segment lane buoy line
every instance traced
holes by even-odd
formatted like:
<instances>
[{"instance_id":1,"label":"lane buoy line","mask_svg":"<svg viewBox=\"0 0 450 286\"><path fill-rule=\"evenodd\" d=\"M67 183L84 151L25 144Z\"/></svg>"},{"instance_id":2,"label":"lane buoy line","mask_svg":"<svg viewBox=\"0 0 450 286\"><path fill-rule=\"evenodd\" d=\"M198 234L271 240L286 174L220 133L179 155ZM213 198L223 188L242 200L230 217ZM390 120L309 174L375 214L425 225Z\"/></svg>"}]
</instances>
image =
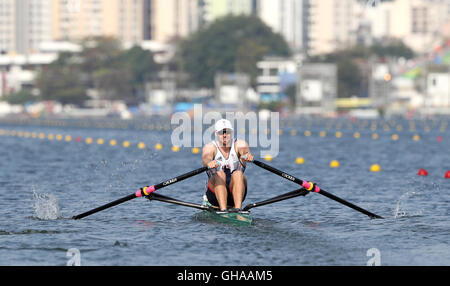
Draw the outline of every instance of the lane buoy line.
<instances>
[{"instance_id":1,"label":"lane buoy line","mask_svg":"<svg viewBox=\"0 0 450 286\"><path fill-rule=\"evenodd\" d=\"M88 137L84 139L78 136L74 138L70 135L55 134L53 133L45 134L41 132L35 132L16 130L0 129L0 136L14 136L28 138L35 138L69 142L74 140L78 142L84 141L88 145L93 144L115 146L121 146L127 148L131 147L132 145L129 140L124 140L121 144L115 139L111 139L107 141L102 138L95 139ZM301 136L310 137L317 134L321 138L333 138L340 139L344 137L343 131L338 131L334 134L330 134L323 130L314 133L309 130L305 130L302 134L293 128L288 134L291 136ZM421 141L422 137L416 133L406 135L394 133L390 135L390 141L397 141L401 139L409 139L417 142ZM374 140L382 139L378 132L361 134L361 133L357 131L351 134L352 139L359 139L363 137L370 138ZM147 147L144 142L139 142L134 144L140 149L143 149ZM164 146L160 143L156 143L154 146L154 150L162 150ZM444 141L444 137L442 135L438 135L435 141L440 142ZM174 153L180 151L179 146L172 146L171 149ZM195 147L190 149L193 154L198 154L199 150ZM285 132L278 132L281 135ZM350 134L345 135L350 137Z\"/></svg>"},{"instance_id":2,"label":"lane buoy line","mask_svg":"<svg viewBox=\"0 0 450 286\"><path fill-rule=\"evenodd\" d=\"M88 145L95 144L99 145L120 146L124 148L128 148L134 145L139 149L143 149L150 148L142 141L132 144L129 140L122 141L121 144L115 139L106 140L102 138L95 139L91 137L87 137L83 140L80 136L73 137L70 135L64 135L60 133L50 133L46 134L42 132L35 132L16 130L0 129L0 136L6 136L30 138L53 141L62 141L69 142L74 141L79 143L83 142ZM331 160L329 164L329 168L340 168L340 162L336 160ZM374 164L369 167L370 172L380 172L381 168L378 164ZM296 165L301 165L305 164L305 159L302 157L297 157L294 161ZM192 154L200 154L200 148L194 147L190 149ZM156 143L153 148L156 150L162 150L164 145L160 143ZM176 146L171 147L172 152L180 152L180 147ZM263 159L270 162L275 159L271 156L267 155ZM420 140L420 136L416 133L412 139L416 141ZM392 136L393 140L398 140L398 134L393 134ZM373 133L371 138L378 138L378 133ZM353 137L359 138L359 132L355 132ZM424 176L424 172L419 170L418 175ZM321 137L325 137L326 133L319 133ZM438 142L442 141L442 136L438 136ZM447 179L450 175L448 171L446 177ZM309 136L311 134L306 132Z\"/></svg>"},{"instance_id":3,"label":"lane buoy line","mask_svg":"<svg viewBox=\"0 0 450 286\"><path fill-rule=\"evenodd\" d=\"M0 136L4 136L19 137L29 138L52 141L61 141L70 142L74 141L78 143L84 143L87 145L95 144L98 145L107 145L112 147L117 146L121 146L125 148L128 148L134 145L138 148L141 149L149 148L143 141L132 143L128 140L125 140L120 143L117 139L113 139L94 138L90 137L82 138L78 136L72 137L74 136L57 133L49 133L24 131L10 130L0 129ZM161 150L164 146L160 143L156 143L153 147L157 150Z\"/></svg>"},{"instance_id":4,"label":"lane buoy line","mask_svg":"<svg viewBox=\"0 0 450 286\"><path fill-rule=\"evenodd\" d=\"M141 141L132 143L128 140L120 142L115 139L94 138L90 137L82 138L78 136L73 137L70 135L66 135L59 133L50 133L46 134L42 132L34 132L24 131L10 130L0 129L0 136L22 137L29 138L33 138L42 140L71 142L74 141L78 143L84 143L87 145L102 145L114 147L117 146L121 146L124 148L129 148L135 146L139 149L148 149L152 147ZM164 144L158 142L153 145L154 149L158 151L164 149ZM192 147L189 151L193 154L199 154L201 151L201 149L197 147ZM182 148L178 146L171 146L171 150L174 152L179 152Z\"/></svg>"}]
</instances>

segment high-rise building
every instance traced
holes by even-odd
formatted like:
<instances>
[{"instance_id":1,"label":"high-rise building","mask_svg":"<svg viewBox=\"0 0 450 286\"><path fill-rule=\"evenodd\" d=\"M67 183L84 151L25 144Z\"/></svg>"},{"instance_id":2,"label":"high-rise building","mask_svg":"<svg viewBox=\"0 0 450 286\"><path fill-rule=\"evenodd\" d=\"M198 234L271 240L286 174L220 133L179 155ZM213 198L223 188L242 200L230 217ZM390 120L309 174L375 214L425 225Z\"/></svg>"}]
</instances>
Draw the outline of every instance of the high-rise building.
<instances>
[{"instance_id":1,"label":"high-rise building","mask_svg":"<svg viewBox=\"0 0 450 286\"><path fill-rule=\"evenodd\" d=\"M431 1L419 0L397 0L392 2L381 2L378 7L370 8L365 8L365 17L370 20L372 36L377 39L384 39L395 38L400 39L407 45L417 52L426 52L433 48L433 46L441 41L442 34L441 34L444 24L448 18L448 7L441 1L435 0Z\"/></svg>"},{"instance_id":2,"label":"high-rise building","mask_svg":"<svg viewBox=\"0 0 450 286\"><path fill-rule=\"evenodd\" d=\"M309 0L279 0L275 1L271 0L260 0L258 3L258 16L269 26L276 32L282 34L285 39L288 43L293 51L299 52L301 51L305 52L307 50L308 32L308 6Z\"/></svg>"},{"instance_id":3,"label":"high-rise building","mask_svg":"<svg viewBox=\"0 0 450 286\"><path fill-rule=\"evenodd\" d=\"M15 15L15 0L0 0L0 53L3 54L15 50L15 19L14 15Z\"/></svg>"},{"instance_id":4,"label":"high-rise building","mask_svg":"<svg viewBox=\"0 0 450 286\"><path fill-rule=\"evenodd\" d=\"M51 40L52 36L51 31L51 0L0 0L0 52L5 53L19 53L23 54L32 53L37 50L41 42Z\"/></svg>"},{"instance_id":5,"label":"high-rise building","mask_svg":"<svg viewBox=\"0 0 450 286\"><path fill-rule=\"evenodd\" d=\"M211 22L221 17L229 15L249 15L254 13L255 0L203 0L203 19L205 23Z\"/></svg>"},{"instance_id":6,"label":"high-rise building","mask_svg":"<svg viewBox=\"0 0 450 286\"><path fill-rule=\"evenodd\" d=\"M168 43L175 39L185 37L198 29L199 23L199 9L198 0L151 0L151 39L158 42Z\"/></svg>"},{"instance_id":7,"label":"high-rise building","mask_svg":"<svg viewBox=\"0 0 450 286\"><path fill-rule=\"evenodd\" d=\"M309 0L309 27L308 31L309 37L308 50L309 54L314 55L329 53L339 49L344 49L354 45L356 39L355 34L357 27L357 19L355 15L356 10L354 6L358 5L357 0Z\"/></svg>"},{"instance_id":8,"label":"high-rise building","mask_svg":"<svg viewBox=\"0 0 450 286\"><path fill-rule=\"evenodd\" d=\"M148 32L149 26L147 17L150 17L149 5L148 0L135 0L131 1L127 0L53 0L53 38L56 40L77 41L87 37L98 36L110 36L118 39L125 44L133 44L141 41L148 37Z\"/></svg>"}]
</instances>

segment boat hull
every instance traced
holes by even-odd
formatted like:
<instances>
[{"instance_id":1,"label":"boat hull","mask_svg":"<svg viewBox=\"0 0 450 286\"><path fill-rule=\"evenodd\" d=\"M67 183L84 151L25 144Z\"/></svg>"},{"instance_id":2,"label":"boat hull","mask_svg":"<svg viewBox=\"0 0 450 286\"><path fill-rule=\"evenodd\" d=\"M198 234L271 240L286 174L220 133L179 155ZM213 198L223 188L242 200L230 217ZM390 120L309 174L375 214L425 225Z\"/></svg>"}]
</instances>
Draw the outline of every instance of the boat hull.
<instances>
[{"instance_id":1,"label":"boat hull","mask_svg":"<svg viewBox=\"0 0 450 286\"><path fill-rule=\"evenodd\" d=\"M218 212L213 209L211 204L205 199L204 198L203 205L210 207L211 207L210 209L204 211L205 215L210 218L216 221L223 223L237 225L251 225L253 221L249 211L241 212Z\"/></svg>"}]
</instances>

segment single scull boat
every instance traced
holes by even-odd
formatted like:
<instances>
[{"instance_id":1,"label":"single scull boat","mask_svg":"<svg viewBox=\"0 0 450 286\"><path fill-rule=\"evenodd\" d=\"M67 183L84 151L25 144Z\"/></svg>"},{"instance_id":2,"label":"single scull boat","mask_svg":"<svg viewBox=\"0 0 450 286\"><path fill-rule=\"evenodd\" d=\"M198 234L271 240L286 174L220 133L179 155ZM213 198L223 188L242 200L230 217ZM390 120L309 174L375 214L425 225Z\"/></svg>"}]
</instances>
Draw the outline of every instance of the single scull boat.
<instances>
[{"instance_id":1,"label":"single scull boat","mask_svg":"<svg viewBox=\"0 0 450 286\"><path fill-rule=\"evenodd\" d=\"M210 204L204 196L203 199L203 203L199 204L188 202L183 201L169 197L156 193L151 193L146 197L150 200L154 200L174 204L203 210L206 216L216 221L236 225L252 225L253 220L250 214L250 209L273 203L292 198L299 196L304 196L309 193L308 191L302 188L262 201L254 203L249 204L240 210L220 211L217 207Z\"/></svg>"}]
</instances>

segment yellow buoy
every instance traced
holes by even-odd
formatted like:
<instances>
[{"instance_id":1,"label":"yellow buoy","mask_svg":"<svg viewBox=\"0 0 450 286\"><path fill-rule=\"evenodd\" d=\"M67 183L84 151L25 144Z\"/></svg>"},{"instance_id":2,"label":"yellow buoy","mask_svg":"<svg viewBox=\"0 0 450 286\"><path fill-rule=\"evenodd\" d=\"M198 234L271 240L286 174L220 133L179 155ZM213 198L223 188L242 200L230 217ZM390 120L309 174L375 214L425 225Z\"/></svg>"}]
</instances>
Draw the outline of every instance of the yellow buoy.
<instances>
[{"instance_id":1,"label":"yellow buoy","mask_svg":"<svg viewBox=\"0 0 450 286\"><path fill-rule=\"evenodd\" d=\"M295 136L297 133L297 131L295 130L291 130L290 133L291 136Z\"/></svg>"},{"instance_id":2,"label":"yellow buoy","mask_svg":"<svg viewBox=\"0 0 450 286\"><path fill-rule=\"evenodd\" d=\"M139 149L144 149L145 147L145 143L141 142L139 142L137 146Z\"/></svg>"},{"instance_id":3,"label":"yellow buoy","mask_svg":"<svg viewBox=\"0 0 450 286\"><path fill-rule=\"evenodd\" d=\"M124 148L128 148L130 146L130 142L128 141L124 141L122 144L122 145Z\"/></svg>"},{"instance_id":4,"label":"yellow buoy","mask_svg":"<svg viewBox=\"0 0 450 286\"><path fill-rule=\"evenodd\" d=\"M342 132L341 131L337 131L335 136L337 137L335 138L341 138L342 136Z\"/></svg>"},{"instance_id":5,"label":"yellow buoy","mask_svg":"<svg viewBox=\"0 0 450 286\"><path fill-rule=\"evenodd\" d=\"M308 130L307 129L304 133L305 136L307 137L311 136L311 132Z\"/></svg>"},{"instance_id":6,"label":"yellow buoy","mask_svg":"<svg viewBox=\"0 0 450 286\"><path fill-rule=\"evenodd\" d=\"M201 150L197 147L193 147L191 150L192 153L194 154L198 154L200 151Z\"/></svg>"},{"instance_id":7,"label":"yellow buoy","mask_svg":"<svg viewBox=\"0 0 450 286\"><path fill-rule=\"evenodd\" d=\"M69 142L73 139L72 138L70 135L66 135L65 137L65 141L68 142Z\"/></svg>"},{"instance_id":8,"label":"yellow buoy","mask_svg":"<svg viewBox=\"0 0 450 286\"><path fill-rule=\"evenodd\" d=\"M413 140L415 141L419 141L420 140L420 136L416 134L413 136Z\"/></svg>"},{"instance_id":9,"label":"yellow buoy","mask_svg":"<svg viewBox=\"0 0 450 286\"><path fill-rule=\"evenodd\" d=\"M378 140L379 136L377 133L373 133L372 135L372 139L376 140L377 138Z\"/></svg>"},{"instance_id":10,"label":"yellow buoy","mask_svg":"<svg viewBox=\"0 0 450 286\"><path fill-rule=\"evenodd\" d=\"M393 134L392 136L392 140L395 141L397 141L399 138L398 134Z\"/></svg>"},{"instance_id":11,"label":"yellow buoy","mask_svg":"<svg viewBox=\"0 0 450 286\"><path fill-rule=\"evenodd\" d=\"M56 136L56 140L61 141L63 137L61 134L57 134Z\"/></svg>"},{"instance_id":12,"label":"yellow buoy","mask_svg":"<svg viewBox=\"0 0 450 286\"><path fill-rule=\"evenodd\" d=\"M116 146L117 145L117 141L115 139L111 139L109 142L109 145L112 146Z\"/></svg>"},{"instance_id":13,"label":"yellow buoy","mask_svg":"<svg viewBox=\"0 0 450 286\"><path fill-rule=\"evenodd\" d=\"M355 132L354 134L354 138L358 139L359 137L360 139L360 133L359 132Z\"/></svg>"},{"instance_id":14,"label":"yellow buoy","mask_svg":"<svg viewBox=\"0 0 450 286\"><path fill-rule=\"evenodd\" d=\"M265 161L272 161L273 159L274 158L270 155L265 155L264 158Z\"/></svg>"},{"instance_id":15,"label":"yellow buoy","mask_svg":"<svg viewBox=\"0 0 450 286\"><path fill-rule=\"evenodd\" d=\"M326 137L326 131L320 131L319 136L322 137Z\"/></svg>"},{"instance_id":16,"label":"yellow buoy","mask_svg":"<svg viewBox=\"0 0 450 286\"><path fill-rule=\"evenodd\" d=\"M181 149L177 146L172 146L171 150L174 152L177 152Z\"/></svg>"},{"instance_id":17,"label":"yellow buoy","mask_svg":"<svg viewBox=\"0 0 450 286\"><path fill-rule=\"evenodd\" d=\"M304 158L300 157L297 157L295 162L297 163L295 164L300 164L298 165L304 164L305 161Z\"/></svg>"},{"instance_id":18,"label":"yellow buoy","mask_svg":"<svg viewBox=\"0 0 450 286\"><path fill-rule=\"evenodd\" d=\"M157 150L161 150L163 147L164 146L160 143L158 143L153 147Z\"/></svg>"},{"instance_id":19,"label":"yellow buoy","mask_svg":"<svg viewBox=\"0 0 450 286\"><path fill-rule=\"evenodd\" d=\"M92 144L93 143L93 139L89 137L87 139L86 137L86 141L85 139L86 144Z\"/></svg>"},{"instance_id":20,"label":"yellow buoy","mask_svg":"<svg viewBox=\"0 0 450 286\"><path fill-rule=\"evenodd\" d=\"M331 168L338 168L340 165L339 161L335 160L332 160L329 165Z\"/></svg>"},{"instance_id":21,"label":"yellow buoy","mask_svg":"<svg viewBox=\"0 0 450 286\"><path fill-rule=\"evenodd\" d=\"M100 145L104 144L104 140L101 138L100 137L97 141L97 144Z\"/></svg>"},{"instance_id":22,"label":"yellow buoy","mask_svg":"<svg viewBox=\"0 0 450 286\"><path fill-rule=\"evenodd\" d=\"M374 164L370 167L370 171L373 172L380 172L381 170L380 166L378 164Z\"/></svg>"},{"instance_id":23,"label":"yellow buoy","mask_svg":"<svg viewBox=\"0 0 450 286\"><path fill-rule=\"evenodd\" d=\"M48 134L47 136L48 140L53 140L54 139L54 135L52 134Z\"/></svg>"}]
</instances>

